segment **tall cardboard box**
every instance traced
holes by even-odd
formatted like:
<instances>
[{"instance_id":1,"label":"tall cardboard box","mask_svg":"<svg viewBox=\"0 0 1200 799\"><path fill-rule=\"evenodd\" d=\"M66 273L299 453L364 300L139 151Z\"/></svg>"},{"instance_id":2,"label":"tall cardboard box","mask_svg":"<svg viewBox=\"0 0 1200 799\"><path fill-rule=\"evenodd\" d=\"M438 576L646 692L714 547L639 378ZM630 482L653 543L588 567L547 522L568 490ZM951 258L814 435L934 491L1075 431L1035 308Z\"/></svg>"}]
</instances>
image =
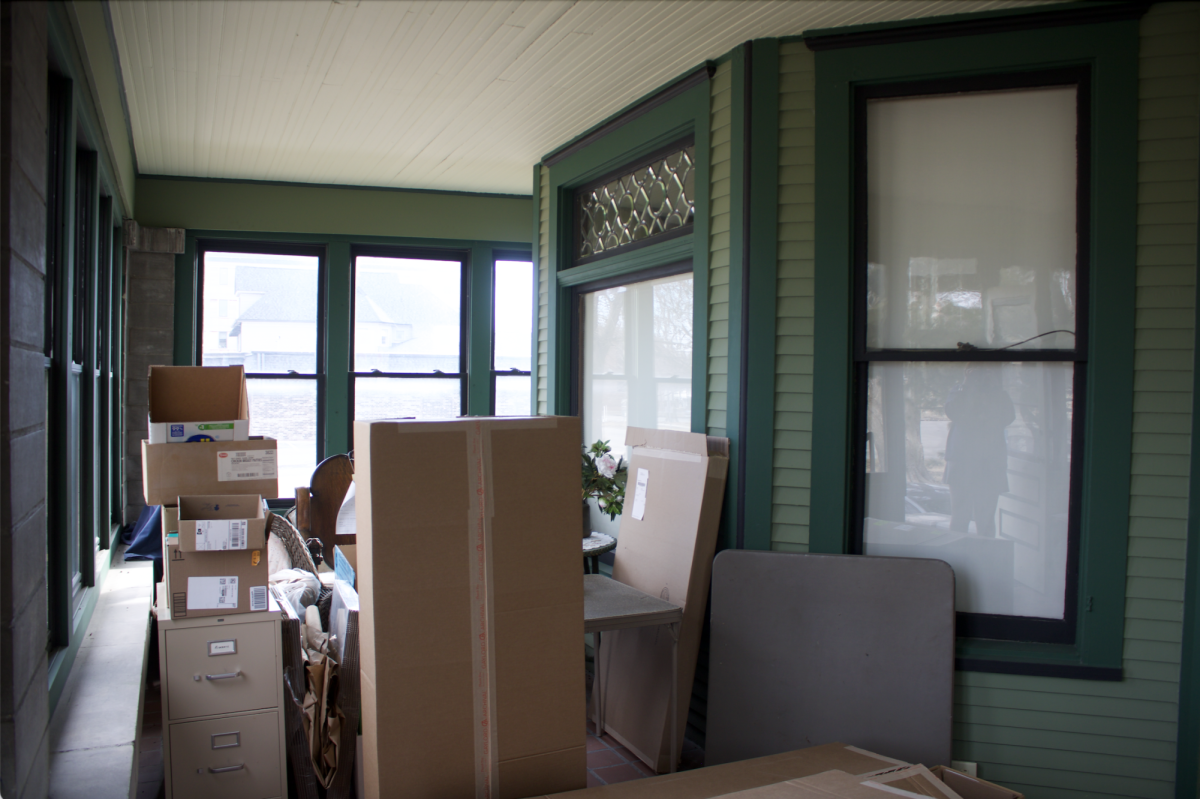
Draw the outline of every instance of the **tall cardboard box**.
<instances>
[{"instance_id":1,"label":"tall cardboard box","mask_svg":"<svg viewBox=\"0 0 1200 799\"><path fill-rule=\"evenodd\" d=\"M571 417L505 418L356 422L357 542L365 797L516 799L586 786L582 563L578 540L581 422Z\"/></svg>"},{"instance_id":2,"label":"tall cardboard box","mask_svg":"<svg viewBox=\"0 0 1200 799\"><path fill-rule=\"evenodd\" d=\"M707 599L729 461L729 439L693 433L629 427L625 443L632 447L625 500L613 571L616 580L683 607L683 613L678 650L677 742L682 745ZM603 633L600 657L606 731L658 772L669 771L671 757L679 758L679 750L671 754L668 712L672 662L672 641L660 628L647 627Z\"/></svg>"},{"instance_id":3,"label":"tall cardboard box","mask_svg":"<svg viewBox=\"0 0 1200 799\"><path fill-rule=\"evenodd\" d=\"M243 365L222 367L184 366L151 366L149 372L149 440L151 444L246 440L248 436L249 404Z\"/></svg>"}]
</instances>

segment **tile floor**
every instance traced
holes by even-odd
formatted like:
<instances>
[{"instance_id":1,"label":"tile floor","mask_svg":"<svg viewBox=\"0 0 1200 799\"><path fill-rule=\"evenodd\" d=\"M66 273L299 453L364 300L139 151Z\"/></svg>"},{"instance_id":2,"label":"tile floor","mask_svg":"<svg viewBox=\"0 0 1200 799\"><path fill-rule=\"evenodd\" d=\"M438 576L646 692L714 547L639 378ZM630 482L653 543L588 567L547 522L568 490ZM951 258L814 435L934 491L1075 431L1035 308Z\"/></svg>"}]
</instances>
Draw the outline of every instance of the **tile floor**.
<instances>
[{"instance_id":1,"label":"tile floor","mask_svg":"<svg viewBox=\"0 0 1200 799\"><path fill-rule=\"evenodd\" d=\"M587 785L591 787L638 779L653 776L653 772L631 752L607 734L596 737L594 723L589 720L587 724L587 764L588 768ZM685 739L679 769L687 770L703 766L704 755L702 750L692 741Z\"/></svg>"}]
</instances>

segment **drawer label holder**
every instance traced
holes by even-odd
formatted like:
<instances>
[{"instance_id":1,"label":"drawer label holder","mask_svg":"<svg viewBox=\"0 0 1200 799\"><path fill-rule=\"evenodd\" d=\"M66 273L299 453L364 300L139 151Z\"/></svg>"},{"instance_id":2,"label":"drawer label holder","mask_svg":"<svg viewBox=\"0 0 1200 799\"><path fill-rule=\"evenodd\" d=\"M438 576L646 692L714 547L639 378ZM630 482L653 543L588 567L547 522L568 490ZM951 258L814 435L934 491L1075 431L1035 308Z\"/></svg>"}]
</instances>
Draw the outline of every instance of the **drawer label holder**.
<instances>
[{"instance_id":1,"label":"drawer label holder","mask_svg":"<svg viewBox=\"0 0 1200 799\"><path fill-rule=\"evenodd\" d=\"M237 654L237 643L236 639L212 641L207 642L208 648L208 657Z\"/></svg>"},{"instance_id":2,"label":"drawer label holder","mask_svg":"<svg viewBox=\"0 0 1200 799\"><path fill-rule=\"evenodd\" d=\"M215 733L211 735L211 749L216 750L240 747L240 732L236 731L234 732ZM232 742L218 743L218 739L228 739L232 736Z\"/></svg>"}]
</instances>

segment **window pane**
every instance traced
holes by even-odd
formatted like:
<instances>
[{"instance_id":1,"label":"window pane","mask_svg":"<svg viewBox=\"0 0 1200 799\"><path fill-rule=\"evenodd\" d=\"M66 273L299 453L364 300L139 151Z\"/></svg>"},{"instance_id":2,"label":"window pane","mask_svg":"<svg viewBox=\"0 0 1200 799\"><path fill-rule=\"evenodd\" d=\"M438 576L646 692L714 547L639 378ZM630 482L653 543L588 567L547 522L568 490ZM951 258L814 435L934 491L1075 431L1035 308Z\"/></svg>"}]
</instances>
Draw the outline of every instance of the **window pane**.
<instances>
[{"instance_id":1,"label":"window pane","mask_svg":"<svg viewBox=\"0 0 1200 799\"><path fill-rule=\"evenodd\" d=\"M358 377L355 381L355 421L382 419L407 418L454 418L462 415L462 396L460 379L423 378L380 378Z\"/></svg>"},{"instance_id":2,"label":"window pane","mask_svg":"<svg viewBox=\"0 0 1200 799\"><path fill-rule=\"evenodd\" d=\"M356 272L354 345L355 371L368 372L374 369L385 372L429 373L435 370L457 374L460 368L461 324L461 264L457 261L427 260L358 256L355 261Z\"/></svg>"},{"instance_id":3,"label":"window pane","mask_svg":"<svg viewBox=\"0 0 1200 799\"><path fill-rule=\"evenodd\" d=\"M1060 362L984 363L873 363L869 366L867 394L866 515L863 538L865 554L936 558L952 564L956 574L958 611L1063 619L1068 530L1073 364Z\"/></svg>"},{"instance_id":4,"label":"window pane","mask_svg":"<svg viewBox=\"0 0 1200 799\"><path fill-rule=\"evenodd\" d=\"M583 383L582 406L586 441L607 440L621 450L627 426L683 430L691 430L691 384L693 275L685 274L583 294Z\"/></svg>"},{"instance_id":5,"label":"window pane","mask_svg":"<svg viewBox=\"0 0 1200 799\"><path fill-rule=\"evenodd\" d=\"M867 343L870 348L955 348L959 341L990 348L1010 345L1052 330L1075 330L1076 272L1076 87L1054 88L872 100L867 111L868 208ZM1074 348L1073 334L1055 333L1021 345L1022 349Z\"/></svg>"},{"instance_id":6,"label":"window pane","mask_svg":"<svg viewBox=\"0 0 1200 799\"><path fill-rule=\"evenodd\" d=\"M250 434L268 436L278 440L279 490L282 497L293 497L295 487L308 486L317 463L317 381L313 379L248 379L247 384L250 408Z\"/></svg>"},{"instance_id":7,"label":"window pane","mask_svg":"<svg viewBox=\"0 0 1200 799\"><path fill-rule=\"evenodd\" d=\"M204 260L202 364L206 366L244 365L247 373L285 373L290 370L308 374L316 373L318 286L318 257L241 253L205 252Z\"/></svg>"},{"instance_id":8,"label":"window pane","mask_svg":"<svg viewBox=\"0 0 1200 799\"><path fill-rule=\"evenodd\" d=\"M526 416L531 414L531 377L527 375L515 375L511 376L497 375L495 379L495 414L499 416Z\"/></svg>"},{"instance_id":9,"label":"window pane","mask_svg":"<svg viewBox=\"0 0 1200 799\"><path fill-rule=\"evenodd\" d=\"M523 371L531 371L533 308L533 270L531 261L497 261L495 265L494 334L494 370L503 371L513 368ZM497 413L499 413L499 397L497 397Z\"/></svg>"}]
</instances>

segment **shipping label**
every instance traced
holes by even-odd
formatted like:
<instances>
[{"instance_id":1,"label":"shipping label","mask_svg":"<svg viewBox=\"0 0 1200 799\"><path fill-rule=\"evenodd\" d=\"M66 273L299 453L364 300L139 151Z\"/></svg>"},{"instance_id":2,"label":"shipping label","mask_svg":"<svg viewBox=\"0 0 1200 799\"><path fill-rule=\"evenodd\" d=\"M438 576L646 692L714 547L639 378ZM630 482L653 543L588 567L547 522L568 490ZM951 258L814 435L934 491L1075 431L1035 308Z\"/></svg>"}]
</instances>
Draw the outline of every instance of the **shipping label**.
<instances>
[{"instance_id":1,"label":"shipping label","mask_svg":"<svg viewBox=\"0 0 1200 799\"><path fill-rule=\"evenodd\" d=\"M187 591L187 610L235 610L238 606L238 578L234 576L206 576L204 577L189 577Z\"/></svg>"},{"instance_id":2,"label":"shipping label","mask_svg":"<svg viewBox=\"0 0 1200 799\"><path fill-rule=\"evenodd\" d=\"M248 520L197 520L196 524L195 547L197 551L239 550L247 548L248 530Z\"/></svg>"},{"instance_id":3,"label":"shipping label","mask_svg":"<svg viewBox=\"0 0 1200 799\"><path fill-rule=\"evenodd\" d=\"M218 451L217 458L218 480L223 481L277 479L277 449L268 450L230 451Z\"/></svg>"},{"instance_id":4,"label":"shipping label","mask_svg":"<svg viewBox=\"0 0 1200 799\"><path fill-rule=\"evenodd\" d=\"M639 520L643 520L645 511L647 486L648 482L648 470L640 467L637 471L635 492L632 511L633 518Z\"/></svg>"}]
</instances>

